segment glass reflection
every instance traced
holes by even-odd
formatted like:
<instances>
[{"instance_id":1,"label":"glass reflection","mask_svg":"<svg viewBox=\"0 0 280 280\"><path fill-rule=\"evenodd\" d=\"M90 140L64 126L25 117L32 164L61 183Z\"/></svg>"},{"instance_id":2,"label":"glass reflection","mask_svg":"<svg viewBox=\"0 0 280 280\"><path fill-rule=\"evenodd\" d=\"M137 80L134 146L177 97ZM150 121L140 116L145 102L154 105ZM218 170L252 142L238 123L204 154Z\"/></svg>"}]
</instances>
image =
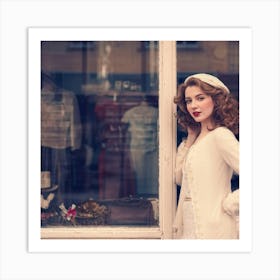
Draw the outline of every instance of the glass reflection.
<instances>
[{"instance_id":1,"label":"glass reflection","mask_svg":"<svg viewBox=\"0 0 280 280\"><path fill-rule=\"evenodd\" d=\"M158 51L156 42L103 41L93 42L43 41L41 45L42 77L41 84L41 226L126 225L154 226L158 224Z\"/></svg>"}]
</instances>

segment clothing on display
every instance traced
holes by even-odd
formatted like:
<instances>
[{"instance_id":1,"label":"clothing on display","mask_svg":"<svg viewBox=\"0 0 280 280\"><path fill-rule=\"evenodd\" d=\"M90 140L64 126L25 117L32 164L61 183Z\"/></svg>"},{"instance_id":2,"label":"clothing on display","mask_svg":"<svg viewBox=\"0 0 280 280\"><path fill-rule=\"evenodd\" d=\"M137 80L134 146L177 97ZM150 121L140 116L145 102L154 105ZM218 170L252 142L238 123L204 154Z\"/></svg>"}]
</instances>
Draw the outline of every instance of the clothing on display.
<instances>
[{"instance_id":1,"label":"clothing on display","mask_svg":"<svg viewBox=\"0 0 280 280\"><path fill-rule=\"evenodd\" d=\"M41 171L51 171L51 184L59 185L59 193L64 193L68 187L71 189L71 153L72 151L80 148L81 142L81 133L80 112L76 98L72 92L61 90L55 93L50 91L42 90L41 95Z\"/></svg>"},{"instance_id":2,"label":"clothing on display","mask_svg":"<svg viewBox=\"0 0 280 280\"><path fill-rule=\"evenodd\" d=\"M58 149L64 149L69 147L73 150L79 149L81 145L81 130L80 113L77 101L74 93L67 91L63 91L56 93L42 90L41 99L41 145L45 147L53 148Z\"/></svg>"},{"instance_id":3,"label":"clothing on display","mask_svg":"<svg viewBox=\"0 0 280 280\"><path fill-rule=\"evenodd\" d=\"M128 129L130 142L129 142L131 161L135 172L137 189L137 195L154 195L158 194L158 109L149 105L146 101L142 101L139 106L136 106L128 110L124 115L122 119L122 123L128 123Z\"/></svg>"},{"instance_id":4,"label":"clothing on display","mask_svg":"<svg viewBox=\"0 0 280 280\"><path fill-rule=\"evenodd\" d=\"M135 178L134 173L131 167L131 161L128 152L126 136L126 126L121 121L121 117L129 105L125 103L116 101L108 97L98 98L94 111L96 118L97 143L95 149L98 154L98 177L99 199L114 199L135 194Z\"/></svg>"}]
</instances>

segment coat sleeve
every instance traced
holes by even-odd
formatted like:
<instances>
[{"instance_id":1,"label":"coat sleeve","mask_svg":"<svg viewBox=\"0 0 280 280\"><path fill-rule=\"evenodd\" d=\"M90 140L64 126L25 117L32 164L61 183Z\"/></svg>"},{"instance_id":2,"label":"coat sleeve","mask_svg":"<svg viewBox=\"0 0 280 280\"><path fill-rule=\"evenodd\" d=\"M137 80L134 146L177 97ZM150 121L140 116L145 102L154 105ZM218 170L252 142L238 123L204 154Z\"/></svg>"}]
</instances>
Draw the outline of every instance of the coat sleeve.
<instances>
[{"instance_id":1,"label":"coat sleeve","mask_svg":"<svg viewBox=\"0 0 280 280\"><path fill-rule=\"evenodd\" d=\"M175 217L172 228L173 239L181 239L183 234L183 207L184 199L186 195L185 188L181 187L178 204Z\"/></svg>"},{"instance_id":2,"label":"coat sleeve","mask_svg":"<svg viewBox=\"0 0 280 280\"><path fill-rule=\"evenodd\" d=\"M216 135L216 141L218 149L218 150L227 164L233 169L236 174L239 174L239 142L235 137L234 135L229 129L221 127Z\"/></svg>"},{"instance_id":3,"label":"coat sleeve","mask_svg":"<svg viewBox=\"0 0 280 280\"><path fill-rule=\"evenodd\" d=\"M183 228L183 205L185 194L185 189L181 187L178 203L177 209L173 225L173 239L180 239L182 238ZM175 165L175 180L176 184L181 186L182 184L182 170L185 158L186 158L189 149L185 145L185 140L181 142L182 143L178 146L177 151Z\"/></svg>"},{"instance_id":4,"label":"coat sleeve","mask_svg":"<svg viewBox=\"0 0 280 280\"><path fill-rule=\"evenodd\" d=\"M220 128L219 132L217 136L217 145L220 152L223 158L228 165L239 175L239 143L232 132L225 128ZM228 193L224 199L222 203L223 208L226 213L232 216L239 216L239 189L232 192Z\"/></svg>"},{"instance_id":5,"label":"coat sleeve","mask_svg":"<svg viewBox=\"0 0 280 280\"><path fill-rule=\"evenodd\" d=\"M175 165L175 180L176 184L181 186L182 182L182 173L183 163L189 149L185 147L185 141L182 141L180 145L178 146L177 151Z\"/></svg>"},{"instance_id":6,"label":"coat sleeve","mask_svg":"<svg viewBox=\"0 0 280 280\"><path fill-rule=\"evenodd\" d=\"M234 191L229 193L225 198L222 205L225 212L231 216L239 216L239 189L238 189Z\"/></svg>"}]
</instances>

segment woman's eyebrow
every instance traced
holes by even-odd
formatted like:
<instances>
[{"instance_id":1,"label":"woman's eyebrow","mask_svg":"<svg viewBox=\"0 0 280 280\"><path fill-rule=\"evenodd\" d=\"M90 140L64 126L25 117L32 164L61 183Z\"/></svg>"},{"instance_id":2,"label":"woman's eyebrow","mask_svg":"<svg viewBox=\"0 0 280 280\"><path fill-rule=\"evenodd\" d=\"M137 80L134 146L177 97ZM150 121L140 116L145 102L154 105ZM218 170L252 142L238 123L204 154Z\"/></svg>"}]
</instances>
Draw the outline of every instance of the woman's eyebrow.
<instances>
[{"instance_id":1,"label":"woman's eyebrow","mask_svg":"<svg viewBox=\"0 0 280 280\"><path fill-rule=\"evenodd\" d=\"M199 93L195 95L194 98L198 97L202 95L203 96L207 94L204 93ZM190 99L192 98L190 97L185 97L185 100Z\"/></svg>"},{"instance_id":2,"label":"woman's eyebrow","mask_svg":"<svg viewBox=\"0 0 280 280\"><path fill-rule=\"evenodd\" d=\"M204 96L206 94L202 93L199 93L194 96L197 97L198 97L202 95Z\"/></svg>"}]
</instances>

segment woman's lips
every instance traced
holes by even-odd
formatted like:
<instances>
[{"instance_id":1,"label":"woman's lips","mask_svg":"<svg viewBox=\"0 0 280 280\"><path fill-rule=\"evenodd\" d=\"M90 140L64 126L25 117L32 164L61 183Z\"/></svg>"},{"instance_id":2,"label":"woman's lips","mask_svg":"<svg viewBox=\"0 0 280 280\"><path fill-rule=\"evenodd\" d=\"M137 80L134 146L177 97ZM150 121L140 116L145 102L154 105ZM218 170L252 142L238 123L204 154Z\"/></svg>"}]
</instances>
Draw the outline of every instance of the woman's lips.
<instances>
[{"instance_id":1,"label":"woman's lips","mask_svg":"<svg viewBox=\"0 0 280 280\"><path fill-rule=\"evenodd\" d=\"M193 112L194 117L198 117L200 114L200 112Z\"/></svg>"}]
</instances>

